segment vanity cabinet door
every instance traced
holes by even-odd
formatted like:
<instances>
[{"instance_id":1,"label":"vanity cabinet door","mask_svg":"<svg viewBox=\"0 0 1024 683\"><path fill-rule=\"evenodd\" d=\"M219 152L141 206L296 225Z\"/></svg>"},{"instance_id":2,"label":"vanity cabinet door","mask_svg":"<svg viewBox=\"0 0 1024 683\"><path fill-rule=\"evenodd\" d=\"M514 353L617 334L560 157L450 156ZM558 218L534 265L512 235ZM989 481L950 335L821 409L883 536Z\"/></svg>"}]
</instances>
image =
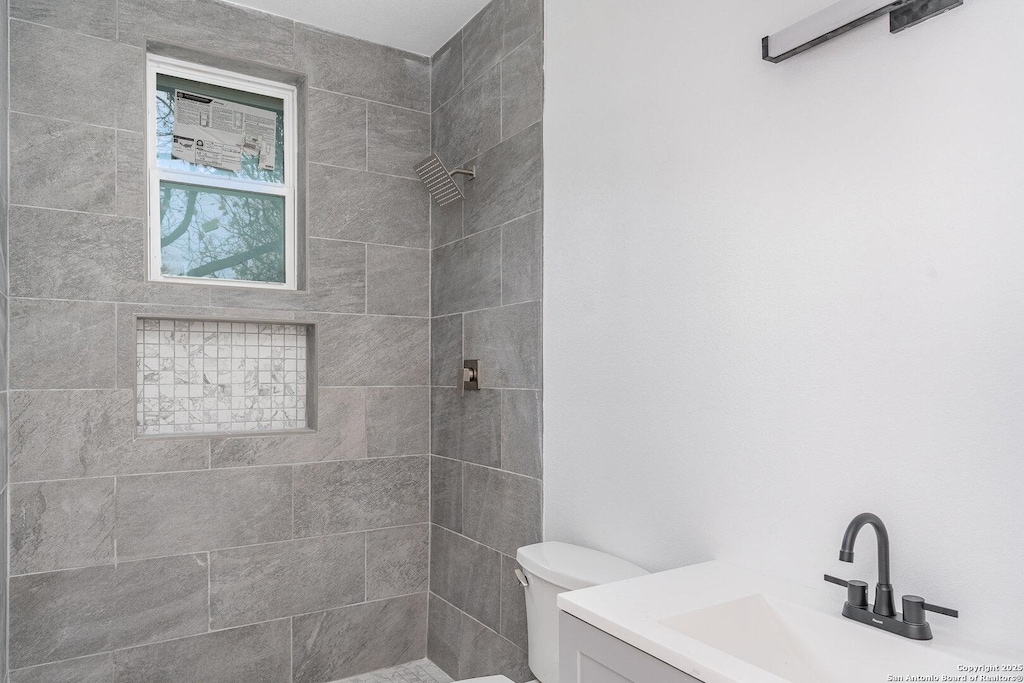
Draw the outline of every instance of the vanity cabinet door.
<instances>
[{"instance_id":1,"label":"vanity cabinet door","mask_svg":"<svg viewBox=\"0 0 1024 683\"><path fill-rule=\"evenodd\" d=\"M696 679L672 667L658 659L568 614L561 612L559 635L560 683L702 683Z\"/></svg>"}]
</instances>

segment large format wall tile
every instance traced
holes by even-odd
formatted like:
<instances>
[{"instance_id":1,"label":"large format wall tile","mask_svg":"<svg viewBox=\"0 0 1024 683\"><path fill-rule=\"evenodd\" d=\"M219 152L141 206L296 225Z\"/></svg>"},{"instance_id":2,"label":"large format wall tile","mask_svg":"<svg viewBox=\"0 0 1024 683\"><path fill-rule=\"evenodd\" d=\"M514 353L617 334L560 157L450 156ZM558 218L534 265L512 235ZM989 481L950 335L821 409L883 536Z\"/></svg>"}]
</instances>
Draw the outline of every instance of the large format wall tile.
<instances>
[{"instance_id":1,"label":"large format wall tile","mask_svg":"<svg viewBox=\"0 0 1024 683\"><path fill-rule=\"evenodd\" d=\"M29 481L151 472L193 470L207 467L209 441L205 439L134 440L135 399L132 390L96 390L92 391L65 391L15 392L10 395L10 471L12 481Z\"/></svg>"},{"instance_id":2,"label":"large format wall tile","mask_svg":"<svg viewBox=\"0 0 1024 683\"><path fill-rule=\"evenodd\" d=\"M427 454L430 448L430 390L426 387L380 387L367 389L366 413L367 431L367 457L380 457Z\"/></svg>"},{"instance_id":3,"label":"large format wall tile","mask_svg":"<svg viewBox=\"0 0 1024 683\"><path fill-rule=\"evenodd\" d=\"M10 317L10 300L6 294L0 295L0 336L0 369L0 386L7 388L10 386L9 375L9 369L10 349L9 345Z\"/></svg>"},{"instance_id":4,"label":"large format wall tile","mask_svg":"<svg viewBox=\"0 0 1024 683\"><path fill-rule=\"evenodd\" d=\"M111 653L101 654L11 671L10 676L10 683L110 683L113 675L113 657Z\"/></svg>"},{"instance_id":5,"label":"large format wall tile","mask_svg":"<svg viewBox=\"0 0 1024 683\"><path fill-rule=\"evenodd\" d=\"M118 480L117 506L118 558L151 557L284 540L291 536L291 470L287 466L236 470L219 470L124 477Z\"/></svg>"},{"instance_id":6,"label":"large format wall tile","mask_svg":"<svg viewBox=\"0 0 1024 683\"><path fill-rule=\"evenodd\" d=\"M308 162L365 170L367 162L367 101L319 89L310 89L309 96L307 149Z\"/></svg>"},{"instance_id":7,"label":"large format wall tile","mask_svg":"<svg viewBox=\"0 0 1024 683\"><path fill-rule=\"evenodd\" d=\"M431 522L458 533L462 533L463 515L463 465L461 461L435 456L431 456Z\"/></svg>"},{"instance_id":8,"label":"large format wall tile","mask_svg":"<svg viewBox=\"0 0 1024 683\"><path fill-rule=\"evenodd\" d=\"M478 391L468 391L461 397L456 389L434 387L432 391L432 454L494 467L500 466L500 453L501 399L500 392L492 389L482 389ZM485 377L485 383L493 381ZM474 359L478 356L466 356Z\"/></svg>"},{"instance_id":9,"label":"large format wall tile","mask_svg":"<svg viewBox=\"0 0 1024 683\"><path fill-rule=\"evenodd\" d=\"M542 402L540 392L525 390L504 390L502 394L501 423L501 469L539 479L542 475Z\"/></svg>"},{"instance_id":10,"label":"large format wall tile","mask_svg":"<svg viewBox=\"0 0 1024 683\"><path fill-rule=\"evenodd\" d=\"M366 600L373 600L424 592L428 587L429 559L429 524L399 527L366 532Z\"/></svg>"},{"instance_id":11,"label":"large format wall tile","mask_svg":"<svg viewBox=\"0 0 1024 683\"><path fill-rule=\"evenodd\" d=\"M507 139L531 125L541 121L543 112L543 43L538 33L504 59L500 66L501 80L502 139Z\"/></svg>"},{"instance_id":12,"label":"large format wall tile","mask_svg":"<svg viewBox=\"0 0 1024 683\"><path fill-rule=\"evenodd\" d=\"M399 246L426 248L429 244L429 197L421 181L314 164L310 164L309 180L308 234L312 236Z\"/></svg>"},{"instance_id":13,"label":"large format wall tile","mask_svg":"<svg viewBox=\"0 0 1024 683\"><path fill-rule=\"evenodd\" d=\"M158 39L173 43L212 49L221 54L288 67L294 63L294 25L291 20L226 3L198 2L191 0L118 0L118 36L120 41L142 47L145 38Z\"/></svg>"},{"instance_id":14,"label":"large format wall tile","mask_svg":"<svg viewBox=\"0 0 1024 683\"><path fill-rule=\"evenodd\" d=\"M13 669L204 632L208 627L208 559L204 554L181 556L106 566L13 577L10 582L10 662Z\"/></svg>"},{"instance_id":15,"label":"large format wall tile","mask_svg":"<svg viewBox=\"0 0 1024 683\"><path fill-rule=\"evenodd\" d=\"M367 144L368 170L392 175L416 178L415 166L430 154L430 114L372 102L368 104L368 139Z\"/></svg>"},{"instance_id":16,"label":"large format wall tile","mask_svg":"<svg viewBox=\"0 0 1024 683\"><path fill-rule=\"evenodd\" d=\"M505 224L501 229L502 235L502 304L510 304L538 300L542 298L543 264L542 212L537 212Z\"/></svg>"},{"instance_id":17,"label":"large format wall tile","mask_svg":"<svg viewBox=\"0 0 1024 683\"><path fill-rule=\"evenodd\" d=\"M299 23L295 36L296 68L310 76L310 86L416 110L429 111L430 70L428 58L346 36L329 33Z\"/></svg>"},{"instance_id":18,"label":"large format wall tile","mask_svg":"<svg viewBox=\"0 0 1024 683\"><path fill-rule=\"evenodd\" d=\"M503 29L503 46L505 54L512 52L519 45L542 29L543 19L543 11L542 0L500 0L504 6Z\"/></svg>"},{"instance_id":19,"label":"large format wall tile","mask_svg":"<svg viewBox=\"0 0 1024 683\"><path fill-rule=\"evenodd\" d=\"M367 244L366 266L367 272L367 295L366 312L371 314L417 316L426 316L430 314L430 252L426 250Z\"/></svg>"},{"instance_id":20,"label":"large format wall tile","mask_svg":"<svg viewBox=\"0 0 1024 683\"><path fill-rule=\"evenodd\" d=\"M492 674L496 671L500 671L516 683L524 683L534 678L529 668L527 653L491 629L467 616L463 620L459 661L459 677L470 678Z\"/></svg>"},{"instance_id":21,"label":"large format wall tile","mask_svg":"<svg viewBox=\"0 0 1024 683\"><path fill-rule=\"evenodd\" d=\"M111 301L130 301L181 304L196 302L197 293L189 287L146 282L145 245L145 222L140 219L16 206L11 208L9 219L10 223L11 295L17 297Z\"/></svg>"},{"instance_id":22,"label":"large format wall tile","mask_svg":"<svg viewBox=\"0 0 1024 683\"><path fill-rule=\"evenodd\" d=\"M115 314L114 305L104 303L13 299L10 308L10 389L72 389L113 388L115 381L115 360L111 351L114 344Z\"/></svg>"},{"instance_id":23,"label":"large format wall tile","mask_svg":"<svg viewBox=\"0 0 1024 683\"><path fill-rule=\"evenodd\" d=\"M7 200L8 189L6 185L0 185L0 240L3 240L0 247L0 292L5 296L9 295L9 210L9 204ZM0 155L6 145L6 139L0 143ZM0 176L0 184L5 180ZM1 176L7 172L0 171Z\"/></svg>"},{"instance_id":24,"label":"large format wall tile","mask_svg":"<svg viewBox=\"0 0 1024 683\"><path fill-rule=\"evenodd\" d=\"M289 20L210 0L11 0L15 16L11 74L18 113L10 127L13 201L14 379L23 389L10 394L12 505L0 489L2 524L13 523L15 572L12 609L14 682L70 681L116 683L286 681L291 678L291 623L283 617L327 609L325 627L294 642L306 667L351 673L425 656L429 531L429 336L430 204L411 167L430 152L430 66L429 59L296 25ZM210 51L209 63L247 70L246 59L306 73L309 211L305 290L288 294L145 283L144 43L148 39ZM316 434L238 438L135 439L135 315L312 322L324 326L316 348L322 376ZM353 482L307 480L307 501L326 515L293 518L292 473L318 462L356 465ZM367 530L333 537L292 538L302 524L305 530L354 525ZM360 492L346 501L316 500L316 485L329 498L349 484ZM109 313L81 315L89 307L114 307L114 326L108 333ZM336 607L367 598L375 601L342 616ZM8 130L6 98L0 92L0 130ZM6 291L0 291L0 316L6 320ZM0 251L8 242L5 223L0 228ZM274 69L252 63L253 75Z\"/></svg>"},{"instance_id":25,"label":"large format wall tile","mask_svg":"<svg viewBox=\"0 0 1024 683\"><path fill-rule=\"evenodd\" d=\"M10 184L11 202L15 204L111 214L115 211L116 158L114 129L21 114L12 114L10 120Z\"/></svg>"},{"instance_id":26,"label":"large format wall tile","mask_svg":"<svg viewBox=\"0 0 1024 683\"><path fill-rule=\"evenodd\" d=\"M422 593L414 595L374 602L296 617L293 621L293 682L298 683L318 683L346 678L353 675L395 665L424 657L426 652L427 595Z\"/></svg>"},{"instance_id":27,"label":"large format wall tile","mask_svg":"<svg viewBox=\"0 0 1024 683\"><path fill-rule=\"evenodd\" d=\"M429 599L428 633L427 656L451 677L458 679L459 675L458 659L461 642L462 612L433 593L431 593Z\"/></svg>"},{"instance_id":28,"label":"large format wall tile","mask_svg":"<svg viewBox=\"0 0 1024 683\"><path fill-rule=\"evenodd\" d=\"M113 478L86 479L11 485L10 491L10 569L12 574L19 574L114 563L114 531L115 521L114 494L115 484Z\"/></svg>"},{"instance_id":29,"label":"large format wall tile","mask_svg":"<svg viewBox=\"0 0 1024 683\"><path fill-rule=\"evenodd\" d=\"M443 46L435 54L432 59L431 80L431 93L432 99L431 108L432 112L450 99L463 88L463 50L462 31L459 31Z\"/></svg>"},{"instance_id":30,"label":"large format wall tile","mask_svg":"<svg viewBox=\"0 0 1024 683\"><path fill-rule=\"evenodd\" d=\"M414 456L338 462L296 466L294 476L294 529L296 537L303 537L413 524L429 521L428 459L422 456Z\"/></svg>"},{"instance_id":31,"label":"large format wall tile","mask_svg":"<svg viewBox=\"0 0 1024 683\"><path fill-rule=\"evenodd\" d=\"M294 291L277 291L261 289L217 288L210 293L213 306L340 313L364 313L366 308L366 244L314 238L308 240L308 281L306 290Z\"/></svg>"},{"instance_id":32,"label":"large format wall tile","mask_svg":"<svg viewBox=\"0 0 1024 683\"><path fill-rule=\"evenodd\" d=\"M333 362L320 364L320 386L425 386L429 380L429 319L385 316L324 316L318 330L317 346L319 358L331 358Z\"/></svg>"},{"instance_id":33,"label":"large format wall tile","mask_svg":"<svg viewBox=\"0 0 1024 683\"><path fill-rule=\"evenodd\" d=\"M500 588L501 560L498 552L434 524L431 536L430 590L454 606L495 629L499 628L500 618Z\"/></svg>"},{"instance_id":34,"label":"large format wall tile","mask_svg":"<svg viewBox=\"0 0 1024 683\"><path fill-rule=\"evenodd\" d=\"M44 25L75 31L82 34L112 40L116 38L116 0L10 0L10 17Z\"/></svg>"},{"instance_id":35,"label":"large format wall tile","mask_svg":"<svg viewBox=\"0 0 1024 683\"><path fill-rule=\"evenodd\" d=\"M9 123L10 116L9 111L9 74L7 78L0 78L0 125L9 133L5 135L0 135L0 158L9 160L9 135L10 130ZM4 206L10 200L9 187L9 164L0 164L0 196L4 201ZM9 21L0 22L0 40L9 47ZM9 49L0 51L0 67L6 71L0 73L9 73Z\"/></svg>"},{"instance_id":36,"label":"large format wall tile","mask_svg":"<svg viewBox=\"0 0 1024 683\"><path fill-rule=\"evenodd\" d=\"M341 460L367 457L365 390L358 388L319 388L317 404L317 432L313 434L216 438L212 442L211 463L213 467L232 467Z\"/></svg>"},{"instance_id":37,"label":"large format wall tile","mask_svg":"<svg viewBox=\"0 0 1024 683\"><path fill-rule=\"evenodd\" d=\"M142 51L136 48L68 31L20 21L11 21L11 40L10 85L11 109L18 112L108 127L120 127L140 131L142 121L126 114L122 107L129 106L128 96L142 98ZM141 101L132 108L141 113ZM111 92L122 96L110 96Z\"/></svg>"},{"instance_id":38,"label":"large format wall tile","mask_svg":"<svg viewBox=\"0 0 1024 683\"><path fill-rule=\"evenodd\" d=\"M483 8L463 29L463 70L464 82L468 85L498 62L503 55L503 29L506 0L494 0Z\"/></svg>"},{"instance_id":39,"label":"large format wall tile","mask_svg":"<svg viewBox=\"0 0 1024 683\"><path fill-rule=\"evenodd\" d=\"M200 682L205 683L280 683L290 679L290 630L288 620L278 620L272 622L238 628L119 651L114 654L114 683Z\"/></svg>"},{"instance_id":40,"label":"large format wall tile","mask_svg":"<svg viewBox=\"0 0 1024 683\"><path fill-rule=\"evenodd\" d=\"M482 154L473 161L477 167L477 178L466 186L465 232L472 233L496 226L541 209L543 181L542 124L536 124Z\"/></svg>"},{"instance_id":41,"label":"large format wall tile","mask_svg":"<svg viewBox=\"0 0 1024 683\"><path fill-rule=\"evenodd\" d=\"M115 133L116 141L116 211L118 215L139 218L146 218L148 184L147 183L145 140L143 134L118 129ZM133 252L136 257L139 252Z\"/></svg>"},{"instance_id":42,"label":"large format wall tile","mask_svg":"<svg viewBox=\"0 0 1024 683\"><path fill-rule=\"evenodd\" d=\"M502 296L502 247L500 230L488 230L432 250L431 280L433 315L439 316L491 307L500 305Z\"/></svg>"},{"instance_id":43,"label":"large format wall tile","mask_svg":"<svg viewBox=\"0 0 1024 683\"><path fill-rule=\"evenodd\" d=\"M435 111L431 121L433 151L437 153L449 170L462 166L468 161L497 144L501 138L501 89L499 69L492 69L484 77L469 85L456 96ZM476 180L466 183L471 185Z\"/></svg>"},{"instance_id":44,"label":"large format wall tile","mask_svg":"<svg viewBox=\"0 0 1024 683\"><path fill-rule=\"evenodd\" d=\"M456 386L458 381L458 374L463 364L463 319L462 315L457 314L449 316L436 317L431 320L431 385L436 386Z\"/></svg>"},{"instance_id":45,"label":"large format wall tile","mask_svg":"<svg viewBox=\"0 0 1024 683\"><path fill-rule=\"evenodd\" d=\"M495 549L508 556L514 556L518 548L541 541L542 517L542 489L540 480L466 463L464 473L464 514L463 533L468 537Z\"/></svg>"},{"instance_id":46,"label":"large format wall tile","mask_svg":"<svg viewBox=\"0 0 1024 683\"><path fill-rule=\"evenodd\" d=\"M4 590L0 592L0 607L3 611L4 618L0 624L0 638L5 645L0 655L0 670L6 672L10 670L8 659L8 650L6 646L9 642L9 619L5 618L9 615L9 570L7 569L9 556L6 540L0 547L0 560L5 568L3 572ZM5 515L0 515L0 532L6 537L8 533L7 519ZM0 492L0 502L6 510L8 503L8 488L3 488Z\"/></svg>"},{"instance_id":47,"label":"large format wall tile","mask_svg":"<svg viewBox=\"0 0 1024 683\"><path fill-rule=\"evenodd\" d=\"M481 373L485 373L487 385L496 387L541 389L542 353L541 302L533 302L468 313L464 318L464 341L466 358L481 358Z\"/></svg>"},{"instance_id":48,"label":"large format wall tile","mask_svg":"<svg viewBox=\"0 0 1024 683\"><path fill-rule=\"evenodd\" d=\"M364 535L360 533L274 543L210 552L211 628L217 629L349 605L363 601L365 596L367 564Z\"/></svg>"}]
</instances>

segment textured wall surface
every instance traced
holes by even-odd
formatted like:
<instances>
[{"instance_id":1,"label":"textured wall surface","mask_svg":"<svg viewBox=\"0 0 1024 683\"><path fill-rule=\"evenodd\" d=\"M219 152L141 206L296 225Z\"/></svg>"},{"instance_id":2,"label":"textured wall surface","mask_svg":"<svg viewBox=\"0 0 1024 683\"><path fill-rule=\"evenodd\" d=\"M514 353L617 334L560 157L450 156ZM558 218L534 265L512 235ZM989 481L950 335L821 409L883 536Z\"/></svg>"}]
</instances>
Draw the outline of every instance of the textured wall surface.
<instances>
[{"instance_id":1,"label":"textured wall surface","mask_svg":"<svg viewBox=\"0 0 1024 683\"><path fill-rule=\"evenodd\" d=\"M546 195L545 344L545 534L621 555L651 570L718 558L783 577L844 599L821 581L822 572L874 581L874 546L870 533L861 536L855 566L839 563L835 554L848 521L864 510L876 511L889 526L895 589L960 609L961 619L932 618L938 648L945 630L1021 653L1024 624L1006 605L1023 605L1024 517L1020 503L1024 339L1024 204L1022 194L1024 55L1019 46L1024 4L1014 0L972 2L895 36L881 19L777 66L760 60L760 38L820 10L823 1L567 0L549 4L547 14Z\"/></svg>"},{"instance_id":2,"label":"textured wall surface","mask_svg":"<svg viewBox=\"0 0 1024 683\"><path fill-rule=\"evenodd\" d=\"M524 594L514 576L516 548L542 539L541 370L543 32L541 0L493 0L432 58L432 146L449 168L476 165L478 178L463 182L467 200L439 209L432 205L432 374L431 545L429 657L456 679L502 673L518 681L529 680ZM482 390L459 397L455 385L462 358L480 360Z\"/></svg>"},{"instance_id":3,"label":"textured wall surface","mask_svg":"<svg viewBox=\"0 0 1024 683\"><path fill-rule=\"evenodd\" d=\"M430 149L430 60L210 0L15 0L11 4L11 318L10 654L13 681L260 681L318 683L425 657L428 606L430 234L428 197L411 169ZM275 69L307 73L308 291L295 293L145 283L144 37L212 50L258 74ZM135 440L134 389L135 315L262 321L300 319L317 323L320 429L315 435Z\"/></svg>"},{"instance_id":4,"label":"textured wall surface","mask_svg":"<svg viewBox=\"0 0 1024 683\"><path fill-rule=\"evenodd\" d=\"M9 82L6 77L9 51L9 0L0 0L0 540L0 587L0 680L6 682L8 674L7 644L8 582L8 550L7 546L8 520L7 514L9 494L8 485L8 313L9 309L8 262L8 221L9 203L8 158Z\"/></svg>"}]
</instances>

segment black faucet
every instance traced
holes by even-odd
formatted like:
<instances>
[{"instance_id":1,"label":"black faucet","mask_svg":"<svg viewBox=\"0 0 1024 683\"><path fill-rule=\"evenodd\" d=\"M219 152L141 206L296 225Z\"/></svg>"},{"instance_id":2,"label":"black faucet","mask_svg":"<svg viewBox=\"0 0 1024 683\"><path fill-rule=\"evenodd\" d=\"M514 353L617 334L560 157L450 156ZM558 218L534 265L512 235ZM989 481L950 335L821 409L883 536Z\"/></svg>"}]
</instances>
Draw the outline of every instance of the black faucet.
<instances>
[{"instance_id":1,"label":"black faucet","mask_svg":"<svg viewBox=\"0 0 1024 683\"><path fill-rule=\"evenodd\" d=\"M839 554L839 559L844 562L850 563L854 561L854 545L861 529L866 525L871 525L876 532L877 548L878 574L873 612L887 617L896 616L893 594L893 589L890 578L889 536L884 524L878 516L872 513L861 513L852 520L846 529Z\"/></svg>"},{"instance_id":2,"label":"black faucet","mask_svg":"<svg viewBox=\"0 0 1024 683\"><path fill-rule=\"evenodd\" d=\"M921 597L912 595L902 596L903 614L896 613L890 576L889 536L884 524L878 516L872 513L863 513L856 516L847 527L839 554L839 560L852 564L854 557L854 546L860 530L867 524L875 529L877 544L878 574L874 606L867 604L867 584L862 581L846 581L825 574L825 580L848 588L848 596L843 608L843 616L906 637L921 640L932 639L931 627L923 617L926 610L958 618L958 611L926 603Z\"/></svg>"}]
</instances>

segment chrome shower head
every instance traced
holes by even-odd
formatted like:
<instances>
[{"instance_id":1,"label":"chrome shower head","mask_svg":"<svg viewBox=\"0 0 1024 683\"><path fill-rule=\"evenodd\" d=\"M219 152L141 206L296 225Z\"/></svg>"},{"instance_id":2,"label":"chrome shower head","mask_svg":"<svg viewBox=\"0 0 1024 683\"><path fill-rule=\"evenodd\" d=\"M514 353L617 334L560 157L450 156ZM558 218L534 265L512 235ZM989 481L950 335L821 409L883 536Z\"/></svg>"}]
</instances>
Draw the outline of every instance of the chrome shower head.
<instances>
[{"instance_id":1,"label":"chrome shower head","mask_svg":"<svg viewBox=\"0 0 1024 683\"><path fill-rule=\"evenodd\" d=\"M416 165L415 169L420 178L426 185L428 191L438 204L442 207L464 198L464 193L454 180L452 175L459 174L467 175L472 179L476 177L475 168L469 169L459 169L449 172L436 153Z\"/></svg>"}]
</instances>

